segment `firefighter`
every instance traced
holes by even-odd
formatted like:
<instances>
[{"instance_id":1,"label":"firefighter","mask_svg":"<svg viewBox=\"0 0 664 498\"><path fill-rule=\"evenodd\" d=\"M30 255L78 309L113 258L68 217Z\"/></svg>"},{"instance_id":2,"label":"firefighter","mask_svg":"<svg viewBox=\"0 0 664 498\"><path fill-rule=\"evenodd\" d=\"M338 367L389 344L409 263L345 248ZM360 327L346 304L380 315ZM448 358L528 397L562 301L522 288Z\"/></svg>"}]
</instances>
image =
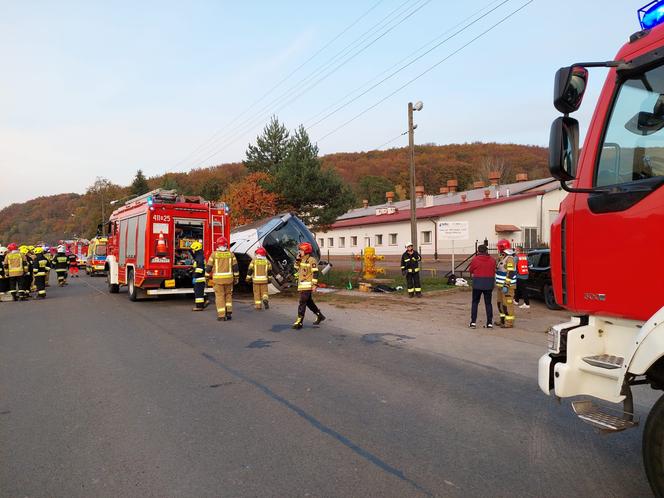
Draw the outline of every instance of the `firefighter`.
<instances>
[{"instance_id":1,"label":"firefighter","mask_svg":"<svg viewBox=\"0 0 664 498\"><path fill-rule=\"evenodd\" d=\"M247 273L246 282L253 282L253 290L255 309L261 310L263 306L265 310L269 309L268 283L272 273L272 268L271 264L266 257L266 250L262 247L258 247L255 252L255 258L249 265Z\"/></svg>"},{"instance_id":2,"label":"firefighter","mask_svg":"<svg viewBox=\"0 0 664 498\"><path fill-rule=\"evenodd\" d=\"M420 265L421 257L418 252L414 250L412 242L406 243L406 249L401 258L401 270L406 279L408 293L410 298L416 296L420 299L422 296L422 292L420 280Z\"/></svg>"},{"instance_id":3,"label":"firefighter","mask_svg":"<svg viewBox=\"0 0 664 498\"><path fill-rule=\"evenodd\" d=\"M67 280L68 259L65 252L65 248L62 244L57 247L57 252L53 258L52 262L52 266L56 272L58 285L61 287L67 285L66 278Z\"/></svg>"},{"instance_id":4,"label":"firefighter","mask_svg":"<svg viewBox=\"0 0 664 498\"><path fill-rule=\"evenodd\" d=\"M298 245L299 252L295 262L295 267L298 271L297 275L298 283L298 290L300 294L297 319L292 326L293 329L302 329L306 309L307 307L317 316L313 324L318 325L326 318L313 301L313 293L316 289L318 272L317 263L315 259L311 254L313 251L311 244L307 242L303 242Z\"/></svg>"},{"instance_id":5,"label":"firefighter","mask_svg":"<svg viewBox=\"0 0 664 498\"><path fill-rule=\"evenodd\" d=\"M7 247L8 251L3 262L5 273L8 279L8 291L14 301L17 301L23 294L21 285L24 273L24 265L23 258L15 243L10 243Z\"/></svg>"},{"instance_id":6,"label":"firefighter","mask_svg":"<svg viewBox=\"0 0 664 498\"><path fill-rule=\"evenodd\" d=\"M52 264L53 254L51 253L51 249L49 245L44 245L43 248L43 253L48 262L46 273L45 282L45 286L48 287L50 286L50 273Z\"/></svg>"},{"instance_id":7,"label":"firefighter","mask_svg":"<svg viewBox=\"0 0 664 498\"><path fill-rule=\"evenodd\" d=\"M23 276L21 280L19 294L20 300L27 300L31 298L31 290L33 281L32 262L29 246L25 245L20 245L19 251L23 259Z\"/></svg>"},{"instance_id":8,"label":"firefighter","mask_svg":"<svg viewBox=\"0 0 664 498\"><path fill-rule=\"evenodd\" d=\"M205 262L202 244L197 241L192 243L190 247L192 251L194 260L193 265L193 282L195 305L192 309L192 311L202 311L205 307L205 285L206 281L205 272Z\"/></svg>"},{"instance_id":9,"label":"firefighter","mask_svg":"<svg viewBox=\"0 0 664 498\"><path fill-rule=\"evenodd\" d=\"M527 283L529 273L528 260L527 256L524 252L522 247L518 247L516 257L517 274L516 277L516 286L514 300L514 305L519 306L519 300L523 299L524 303L518 307L520 308L525 309L530 309L528 292L526 283Z\"/></svg>"},{"instance_id":10,"label":"firefighter","mask_svg":"<svg viewBox=\"0 0 664 498\"><path fill-rule=\"evenodd\" d=\"M6 293L8 292L9 288L8 276L5 274L4 263L4 259L7 252L7 248L1 245L0 246L0 302L2 301Z\"/></svg>"},{"instance_id":11,"label":"firefighter","mask_svg":"<svg viewBox=\"0 0 664 498\"><path fill-rule=\"evenodd\" d=\"M77 278L79 277L79 273L77 257L75 253L71 253L67 256L69 268L69 274L73 277L71 278L75 277Z\"/></svg>"},{"instance_id":12,"label":"firefighter","mask_svg":"<svg viewBox=\"0 0 664 498\"><path fill-rule=\"evenodd\" d=\"M502 239L497 242L497 247L500 254L496 269L496 279L498 309L500 316L500 321L495 324L505 328L512 328L515 320L513 298L514 300L514 290L516 283L516 267L514 255L510 242L506 239Z\"/></svg>"},{"instance_id":13,"label":"firefighter","mask_svg":"<svg viewBox=\"0 0 664 498\"><path fill-rule=\"evenodd\" d=\"M235 255L229 250L227 237L221 236L215 242L215 249L210 256L205 267L207 275L211 278L214 287L217 316L218 321L232 320L232 301L233 285L238 283L239 279L239 273L237 261Z\"/></svg>"},{"instance_id":14,"label":"firefighter","mask_svg":"<svg viewBox=\"0 0 664 498\"><path fill-rule=\"evenodd\" d=\"M37 299L44 299L46 296L46 292L45 288L47 271L49 268L49 262L45 255L42 247L37 246L34 250L33 271L34 278L37 291Z\"/></svg>"}]
</instances>

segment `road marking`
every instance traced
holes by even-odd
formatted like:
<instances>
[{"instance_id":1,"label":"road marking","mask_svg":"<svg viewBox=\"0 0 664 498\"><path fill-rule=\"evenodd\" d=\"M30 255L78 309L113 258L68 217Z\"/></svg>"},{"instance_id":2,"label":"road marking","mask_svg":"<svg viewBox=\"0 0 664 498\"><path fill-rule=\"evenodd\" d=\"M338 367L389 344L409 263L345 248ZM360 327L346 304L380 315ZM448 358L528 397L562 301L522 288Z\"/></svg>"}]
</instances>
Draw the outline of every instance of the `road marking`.
<instances>
[{"instance_id":1,"label":"road marking","mask_svg":"<svg viewBox=\"0 0 664 498\"><path fill-rule=\"evenodd\" d=\"M96 287L92 285L88 282L86 280L82 280L83 283L97 292L102 295L104 296L108 295L106 293L100 290Z\"/></svg>"},{"instance_id":2,"label":"road marking","mask_svg":"<svg viewBox=\"0 0 664 498\"><path fill-rule=\"evenodd\" d=\"M414 481L408 478L404 475L403 471L391 466L372 453L368 451L333 429L327 426L313 416L276 393L266 386L235 369L227 366L212 355L203 352L201 354L204 358L213 363L237 378L250 384L257 388L274 400L278 402L308 422L319 431L332 437L350 449L358 455L386 472L413 486L414 488L428 496L434 496L434 494Z\"/></svg>"}]
</instances>

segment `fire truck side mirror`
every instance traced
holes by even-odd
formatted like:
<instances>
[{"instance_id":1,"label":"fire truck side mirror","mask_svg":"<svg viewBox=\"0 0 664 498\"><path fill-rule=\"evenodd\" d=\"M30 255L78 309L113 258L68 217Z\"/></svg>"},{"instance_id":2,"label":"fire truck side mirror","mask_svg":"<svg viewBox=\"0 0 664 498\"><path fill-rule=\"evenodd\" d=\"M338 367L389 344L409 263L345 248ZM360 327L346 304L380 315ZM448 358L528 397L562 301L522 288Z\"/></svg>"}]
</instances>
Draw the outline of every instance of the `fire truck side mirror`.
<instances>
[{"instance_id":1,"label":"fire truck side mirror","mask_svg":"<svg viewBox=\"0 0 664 498\"><path fill-rule=\"evenodd\" d=\"M566 117L558 117L552 124L550 133L549 148L549 168L553 177L562 181L574 180L576 173L576 167L578 159L579 145L579 128L578 121L572 118Z\"/></svg>"},{"instance_id":2,"label":"fire truck side mirror","mask_svg":"<svg viewBox=\"0 0 664 498\"><path fill-rule=\"evenodd\" d=\"M554 83L554 107L563 114L568 114L574 112L580 107L587 84L588 78L588 71L585 67L577 66L561 67L556 73Z\"/></svg>"}]
</instances>

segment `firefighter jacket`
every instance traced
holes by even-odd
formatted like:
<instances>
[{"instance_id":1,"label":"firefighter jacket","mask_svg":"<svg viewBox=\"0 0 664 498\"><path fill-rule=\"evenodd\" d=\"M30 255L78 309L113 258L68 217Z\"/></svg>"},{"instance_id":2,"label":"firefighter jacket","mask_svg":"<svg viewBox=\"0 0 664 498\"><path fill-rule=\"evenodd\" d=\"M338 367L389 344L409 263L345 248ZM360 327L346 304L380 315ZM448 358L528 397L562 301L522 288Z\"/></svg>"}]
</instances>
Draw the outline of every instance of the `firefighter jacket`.
<instances>
[{"instance_id":1,"label":"firefighter jacket","mask_svg":"<svg viewBox=\"0 0 664 498\"><path fill-rule=\"evenodd\" d=\"M205 283L206 280L205 275L205 263L204 254L202 250L198 250L193 253L194 262L193 263L193 283Z\"/></svg>"},{"instance_id":2,"label":"firefighter jacket","mask_svg":"<svg viewBox=\"0 0 664 498\"><path fill-rule=\"evenodd\" d=\"M402 254L401 260L401 269L402 273L416 273L420 271L420 265L421 257L417 251L410 253L407 251Z\"/></svg>"},{"instance_id":3,"label":"firefighter jacket","mask_svg":"<svg viewBox=\"0 0 664 498\"><path fill-rule=\"evenodd\" d=\"M212 278L214 284L230 284L237 283L239 276L238 266L236 258L232 252L227 250L228 251L214 251L210 256L207 262L206 271Z\"/></svg>"},{"instance_id":4,"label":"firefighter jacket","mask_svg":"<svg viewBox=\"0 0 664 498\"><path fill-rule=\"evenodd\" d=\"M520 253L516 256L517 278L522 279L527 279L529 274L528 263L528 259L526 254Z\"/></svg>"},{"instance_id":5,"label":"firefighter jacket","mask_svg":"<svg viewBox=\"0 0 664 498\"><path fill-rule=\"evenodd\" d=\"M68 261L70 266L77 266L77 258L75 254L72 253L67 256Z\"/></svg>"},{"instance_id":6,"label":"firefighter jacket","mask_svg":"<svg viewBox=\"0 0 664 498\"><path fill-rule=\"evenodd\" d=\"M54 268L56 272L60 273L61 272L66 272L68 265L68 259L65 253L58 252L52 259L52 268Z\"/></svg>"},{"instance_id":7,"label":"firefighter jacket","mask_svg":"<svg viewBox=\"0 0 664 498\"><path fill-rule=\"evenodd\" d=\"M272 268L271 263L267 259L261 258L257 258L251 262L248 268L246 280L248 282L252 281L256 284L267 284L272 273Z\"/></svg>"},{"instance_id":8,"label":"firefighter jacket","mask_svg":"<svg viewBox=\"0 0 664 498\"><path fill-rule=\"evenodd\" d=\"M496 277L495 275L496 286L501 287L510 287L516 283L516 268L514 256L509 254L502 254L496 266Z\"/></svg>"},{"instance_id":9,"label":"firefighter jacket","mask_svg":"<svg viewBox=\"0 0 664 498\"><path fill-rule=\"evenodd\" d=\"M33 274L35 277L42 276L46 276L46 272L50 268L48 259L42 254L37 254L34 258L32 265L33 265Z\"/></svg>"},{"instance_id":10,"label":"firefighter jacket","mask_svg":"<svg viewBox=\"0 0 664 498\"><path fill-rule=\"evenodd\" d=\"M298 283L298 291L311 291L317 284L318 269L316 259L308 254L307 253L304 257L295 261L295 267L298 271L297 275Z\"/></svg>"},{"instance_id":11,"label":"firefighter jacket","mask_svg":"<svg viewBox=\"0 0 664 498\"><path fill-rule=\"evenodd\" d=\"M24 256L17 251L13 251L6 254L4 261L4 267L6 271L5 273L7 277L20 277L24 275L27 262L25 260Z\"/></svg>"},{"instance_id":12,"label":"firefighter jacket","mask_svg":"<svg viewBox=\"0 0 664 498\"><path fill-rule=\"evenodd\" d=\"M5 256L4 255L0 255L0 279L2 279L6 278L5 274L4 261Z\"/></svg>"}]
</instances>

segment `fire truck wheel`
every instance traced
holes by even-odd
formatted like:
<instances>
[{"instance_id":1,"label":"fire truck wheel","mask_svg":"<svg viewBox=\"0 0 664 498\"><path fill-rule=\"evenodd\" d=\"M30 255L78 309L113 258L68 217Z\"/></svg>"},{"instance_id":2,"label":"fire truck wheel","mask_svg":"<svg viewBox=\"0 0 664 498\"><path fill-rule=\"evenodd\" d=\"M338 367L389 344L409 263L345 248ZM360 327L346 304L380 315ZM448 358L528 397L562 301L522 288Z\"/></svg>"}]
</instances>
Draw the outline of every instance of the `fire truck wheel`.
<instances>
[{"instance_id":1,"label":"fire truck wheel","mask_svg":"<svg viewBox=\"0 0 664 498\"><path fill-rule=\"evenodd\" d=\"M546 284L543 290L544 300L546 305L549 310L558 310L562 308L556 303L554 291L551 285Z\"/></svg>"},{"instance_id":2,"label":"fire truck wheel","mask_svg":"<svg viewBox=\"0 0 664 498\"><path fill-rule=\"evenodd\" d=\"M652 408L647 418L643 433L642 447L642 451L645 470L649 483L656 497L664 497L664 396L661 396Z\"/></svg>"},{"instance_id":3,"label":"fire truck wheel","mask_svg":"<svg viewBox=\"0 0 664 498\"><path fill-rule=\"evenodd\" d=\"M119 292L119 284L114 284L110 282L110 271L108 271L106 275L106 280L108 285L108 289L109 293L114 294Z\"/></svg>"},{"instance_id":4,"label":"fire truck wheel","mask_svg":"<svg viewBox=\"0 0 664 498\"><path fill-rule=\"evenodd\" d=\"M129 271L128 280L128 296L130 300L134 302L138 300L138 290L135 285L133 271Z\"/></svg>"}]
</instances>

